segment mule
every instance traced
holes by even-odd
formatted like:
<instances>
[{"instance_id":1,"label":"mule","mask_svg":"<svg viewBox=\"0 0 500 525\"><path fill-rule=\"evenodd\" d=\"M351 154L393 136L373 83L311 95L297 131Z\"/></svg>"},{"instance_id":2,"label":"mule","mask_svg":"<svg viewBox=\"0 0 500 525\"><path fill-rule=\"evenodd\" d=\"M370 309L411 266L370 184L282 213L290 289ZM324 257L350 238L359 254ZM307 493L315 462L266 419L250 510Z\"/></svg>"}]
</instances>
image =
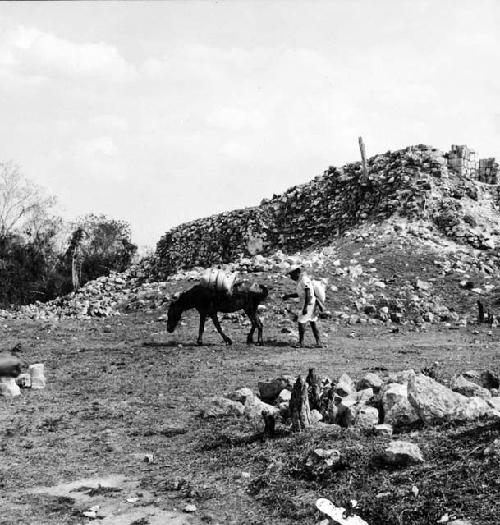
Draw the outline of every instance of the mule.
<instances>
[{"instance_id":1,"label":"mule","mask_svg":"<svg viewBox=\"0 0 500 525\"><path fill-rule=\"evenodd\" d=\"M184 292L170 304L168 311L167 330L170 334L174 331L181 318L182 313L187 310L196 309L199 313L200 317L199 330L197 344L202 345L203 333L207 317L211 318L215 327L227 345L231 345L232 341L223 331L218 318L218 312L225 313L231 313L242 309L251 321L251 328L247 338L247 343L252 344L255 331L258 330L257 345L263 345L263 324L257 313L258 307L268 296L268 288L262 285L247 285L243 283L236 283L231 294L227 294L201 285L197 285Z\"/></svg>"}]
</instances>

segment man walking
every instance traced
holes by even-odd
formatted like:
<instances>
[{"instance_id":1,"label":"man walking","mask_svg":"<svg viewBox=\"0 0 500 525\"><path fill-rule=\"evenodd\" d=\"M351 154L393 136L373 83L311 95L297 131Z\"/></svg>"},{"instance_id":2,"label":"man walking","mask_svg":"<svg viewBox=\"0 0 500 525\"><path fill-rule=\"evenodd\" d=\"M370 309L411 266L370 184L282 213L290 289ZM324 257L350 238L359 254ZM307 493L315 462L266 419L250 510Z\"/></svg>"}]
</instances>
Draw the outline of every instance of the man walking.
<instances>
[{"instance_id":1,"label":"man walking","mask_svg":"<svg viewBox=\"0 0 500 525\"><path fill-rule=\"evenodd\" d=\"M300 309L298 318L299 340L299 347L303 347L306 326L309 322L316 341L316 347L322 347L319 331L317 324L318 317L316 311L316 305L317 303L315 295L313 282L310 278L300 267L295 267L289 274L290 278L297 283L296 293L284 295L282 300L286 300L295 297L299 298Z\"/></svg>"}]
</instances>

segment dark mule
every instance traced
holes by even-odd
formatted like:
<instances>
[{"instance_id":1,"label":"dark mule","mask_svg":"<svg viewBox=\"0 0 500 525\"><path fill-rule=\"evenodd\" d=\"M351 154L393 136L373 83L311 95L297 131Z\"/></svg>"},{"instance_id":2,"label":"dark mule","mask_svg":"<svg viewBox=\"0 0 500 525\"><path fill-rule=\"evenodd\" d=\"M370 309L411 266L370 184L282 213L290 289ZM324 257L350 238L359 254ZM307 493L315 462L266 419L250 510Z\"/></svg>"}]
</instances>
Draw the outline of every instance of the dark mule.
<instances>
[{"instance_id":1,"label":"dark mule","mask_svg":"<svg viewBox=\"0 0 500 525\"><path fill-rule=\"evenodd\" d=\"M247 337L247 343L253 343L253 336L256 329L258 329L258 339L257 344L263 345L263 324L257 313L259 304L268 297L268 288L262 285L255 285L249 286L242 283L238 283L234 286L231 296L199 284L184 292L175 300L171 304L168 311L167 330L171 334L175 329L183 312L194 308L199 311L200 317L199 334L197 344L202 345L202 338L207 317L211 318L217 330L227 345L231 345L232 341L222 330L218 317L218 312L227 313L244 310L251 322L251 330Z\"/></svg>"}]
</instances>

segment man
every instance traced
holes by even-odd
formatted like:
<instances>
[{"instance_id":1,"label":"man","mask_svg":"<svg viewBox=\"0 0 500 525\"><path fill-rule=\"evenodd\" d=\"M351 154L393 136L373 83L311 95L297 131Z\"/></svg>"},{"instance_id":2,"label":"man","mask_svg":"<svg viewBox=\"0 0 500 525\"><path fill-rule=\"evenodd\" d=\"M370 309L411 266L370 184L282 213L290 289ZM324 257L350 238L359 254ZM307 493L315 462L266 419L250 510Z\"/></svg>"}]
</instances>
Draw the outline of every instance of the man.
<instances>
[{"instance_id":1,"label":"man","mask_svg":"<svg viewBox=\"0 0 500 525\"><path fill-rule=\"evenodd\" d=\"M316 341L316 347L322 347L319 331L316 323L318 319L316 312L316 306L317 302L314 292L314 286L312 281L308 275L299 267L292 270L289 274L290 278L297 283L296 293L284 295L282 300L286 300L295 297L300 298L300 312L298 318L299 340L299 347L304 347L304 339L307 323L310 323L311 328Z\"/></svg>"}]
</instances>

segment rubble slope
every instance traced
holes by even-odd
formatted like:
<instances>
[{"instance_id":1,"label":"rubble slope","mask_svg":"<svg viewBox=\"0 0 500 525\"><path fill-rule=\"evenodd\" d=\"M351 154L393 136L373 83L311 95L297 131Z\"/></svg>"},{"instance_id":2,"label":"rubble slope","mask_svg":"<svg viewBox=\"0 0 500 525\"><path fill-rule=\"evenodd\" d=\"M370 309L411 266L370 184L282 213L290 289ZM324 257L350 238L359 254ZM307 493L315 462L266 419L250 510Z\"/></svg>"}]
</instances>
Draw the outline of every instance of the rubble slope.
<instances>
[{"instance_id":1,"label":"rubble slope","mask_svg":"<svg viewBox=\"0 0 500 525\"><path fill-rule=\"evenodd\" d=\"M500 220L498 209L498 185L479 181L477 173L470 170L465 160L458 162L455 150L446 154L429 146L420 145L375 156L368 160L368 177L363 175L360 163L347 164L341 168L330 168L307 184L291 188L256 207L223 213L184 224L172 229L161 238L157 246L157 273L162 279L182 268L226 263L235 260L239 255L270 254L279 249L288 254L309 248L327 245L349 230L363 225L382 222L390 217L399 216L412 220L425 220L456 241L482 249L493 249L497 245Z\"/></svg>"},{"instance_id":2,"label":"rubble slope","mask_svg":"<svg viewBox=\"0 0 500 525\"><path fill-rule=\"evenodd\" d=\"M478 298L494 315L499 304L496 286L500 273L498 248L500 220L498 208L498 185L472 178L473 172L457 165L457 157L426 146L415 146L369 159L369 176L364 180L359 163L330 169L309 183L293 188L255 208L233 211L181 225L167 233L159 242L156 256L132 267L122 274L113 274L88 283L78 292L44 304L36 303L0 313L5 317L44 319L102 317L133 310L159 311L159 317L174 293L198 281L205 267L216 264L245 278L266 282L272 286L270 305L263 314L293 336L292 305L283 303L279 297L292 286L286 274L291 266L301 263L316 277L328 279L327 316L336 321L352 323L423 323L442 322L462 326L476 318ZM231 318L244 325L245 320L238 313Z\"/></svg>"}]
</instances>

